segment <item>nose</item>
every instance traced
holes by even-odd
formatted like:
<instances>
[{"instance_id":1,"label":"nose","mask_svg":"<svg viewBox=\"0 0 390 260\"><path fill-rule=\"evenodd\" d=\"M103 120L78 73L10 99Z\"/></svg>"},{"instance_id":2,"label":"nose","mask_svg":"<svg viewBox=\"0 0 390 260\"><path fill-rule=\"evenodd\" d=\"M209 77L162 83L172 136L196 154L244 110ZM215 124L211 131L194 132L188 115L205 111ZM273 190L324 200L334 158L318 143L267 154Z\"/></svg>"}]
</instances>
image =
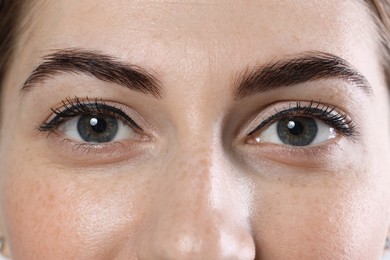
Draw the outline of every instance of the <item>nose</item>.
<instances>
[{"instance_id":1,"label":"nose","mask_svg":"<svg viewBox=\"0 0 390 260\"><path fill-rule=\"evenodd\" d=\"M228 161L214 156L200 156L195 158L189 154L174 160L161 174L163 178L155 191L157 195L153 203L151 211L144 224L144 229L138 250L138 259L255 259L255 247L249 224L247 199L245 195L246 186L234 172Z\"/></svg>"}]
</instances>

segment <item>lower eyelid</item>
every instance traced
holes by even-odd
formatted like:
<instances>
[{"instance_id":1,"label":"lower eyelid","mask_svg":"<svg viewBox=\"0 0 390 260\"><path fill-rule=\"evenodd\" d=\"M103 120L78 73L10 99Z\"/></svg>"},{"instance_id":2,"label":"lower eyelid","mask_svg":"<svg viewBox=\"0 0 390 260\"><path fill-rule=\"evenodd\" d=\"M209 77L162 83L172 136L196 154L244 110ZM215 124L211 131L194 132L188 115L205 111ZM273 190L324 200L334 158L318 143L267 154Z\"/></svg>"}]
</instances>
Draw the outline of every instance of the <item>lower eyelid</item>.
<instances>
[{"instance_id":1,"label":"lower eyelid","mask_svg":"<svg viewBox=\"0 0 390 260\"><path fill-rule=\"evenodd\" d=\"M151 151L156 151L155 143L152 139L148 138L136 140L127 140L105 143L84 143L73 140L59 131L54 131L45 140L49 148L49 152L46 157L55 163L63 165L68 165L71 167L86 167L84 166L93 167L105 166L108 164L117 163L130 160L129 163L135 163L139 159L151 156Z\"/></svg>"},{"instance_id":2,"label":"lower eyelid","mask_svg":"<svg viewBox=\"0 0 390 260\"><path fill-rule=\"evenodd\" d=\"M283 168L288 167L288 169L297 169L304 168L306 173L311 168L315 171L322 169L337 168L340 163L340 158L345 158L346 161L350 156L346 154L344 148L352 144L347 142L343 139L338 137L331 141L327 141L320 145L307 146L300 148L282 145L267 143L263 143L260 150L256 145L249 145L245 150L245 154L244 158L248 161L248 163L253 165L257 168L269 167L274 168L278 165Z\"/></svg>"}]
</instances>

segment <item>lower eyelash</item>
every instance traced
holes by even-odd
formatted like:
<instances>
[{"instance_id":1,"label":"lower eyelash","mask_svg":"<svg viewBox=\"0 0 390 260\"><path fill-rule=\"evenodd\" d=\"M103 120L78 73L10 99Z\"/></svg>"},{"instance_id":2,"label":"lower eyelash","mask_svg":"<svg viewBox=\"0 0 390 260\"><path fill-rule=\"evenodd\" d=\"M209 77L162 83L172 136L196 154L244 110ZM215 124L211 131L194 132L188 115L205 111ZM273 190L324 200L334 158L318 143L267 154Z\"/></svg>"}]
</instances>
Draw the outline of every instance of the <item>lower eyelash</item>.
<instances>
[{"instance_id":1,"label":"lower eyelash","mask_svg":"<svg viewBox=\"0 0 390 260\"><path fill-rule=\"evenodd\" d=\"M252 131L247 135L250 136L267 126L268 126L283 118L287 117L302 116L306 116L321 120L327 124L333 127L338 131L347 137L353 138L358 134L355 126L350 118L345 114L335 112L335 108L328 105L323 104L312 101L306 106L302 106L300 101L294 102L296 103L291 103L289 107L284 108L280 111L275 110L275 114L269 117L262 122Z\"/></svg>"},{"instance_id":2,"label":"lower eyelash","mask_svg":"<svg viewBox=\"0 0 390 260\"><path fill-rule=\"evenodd\" d=\"M108 105L102 100L94 99L92 102L87 96L86 100L81 100L77 97L73 99L66 98L68 99L62 101L63 107L59 109L51 109L54 115L54 118L47 122L42 123L38 126L38 130L44 132L52 132L58 128L61 124L70 119L77 116L89 114L103 114L112 116L128 125L141 131L143 129L137 124L121 109L112 105Z\"/></svg>"}]
</instances>

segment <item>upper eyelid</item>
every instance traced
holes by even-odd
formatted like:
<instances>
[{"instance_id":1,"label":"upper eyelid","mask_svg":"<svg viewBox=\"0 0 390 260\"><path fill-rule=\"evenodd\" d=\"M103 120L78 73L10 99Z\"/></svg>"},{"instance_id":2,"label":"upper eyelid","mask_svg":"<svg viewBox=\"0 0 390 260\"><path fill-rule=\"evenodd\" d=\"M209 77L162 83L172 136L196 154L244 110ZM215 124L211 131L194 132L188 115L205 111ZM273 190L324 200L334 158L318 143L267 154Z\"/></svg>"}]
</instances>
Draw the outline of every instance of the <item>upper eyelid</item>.
<instances>
[{"instance_id":1,"label":"upper eyelid","mask_svg":"<svg viewBox=\"0 0 390 260\"><path fill-rule=\"evenodd\" d=\"M275 112L270 116L263 120L259 125L246 136L251 136L265 127L275 122L280 119L284 116L300 116L298 115L311 116L319 115L321 114L311 113L315 110L318 110L318 112L323 113L328 113L321 116L324 117L333 113L335 117L336 116L342 118L345 120L344 124L349 126L350 132L346 133L349 135L355 134L356 130L351 118L346 114L342 112L337 110L335 107L317 102L312 101L307 105L300 105L303 102L297 101L293 107L293 102L289 104L289 107L284 107L279 111L275 109ZM325 118L317 118L321 120ZM309 110L312 110L309 114ZM324 123L329 123L328 121ZM296 113L295 115L292 113Z\"/></svg>"},{"instance_id":2,"label":"upper eyelid","mask_svg":"<svg viewBox=\"0 0 390 260\"><path fill-rule=\"evenodd\" d=\"M123 120L128 122L130 127L134 127L143 132L143 130L133 119L124 112L121 108L114 105L108 105L105 101L96 99L92 101L87 98L84 100L80 100L79 98L75 97L74 101L68 98L62 101L63 106L59 108L51 108L52 112L56 115L51 119L45 121L37 128L42 131L47 131L51 130L55 127L57 127L62 123L70 119L80 115L91 113L103 114L112 113L113 115L117 115ZM69 118L65 120L61 120L64 118ZM66 113L71 113L67 115Z\"/></svg>"}]
</instances>

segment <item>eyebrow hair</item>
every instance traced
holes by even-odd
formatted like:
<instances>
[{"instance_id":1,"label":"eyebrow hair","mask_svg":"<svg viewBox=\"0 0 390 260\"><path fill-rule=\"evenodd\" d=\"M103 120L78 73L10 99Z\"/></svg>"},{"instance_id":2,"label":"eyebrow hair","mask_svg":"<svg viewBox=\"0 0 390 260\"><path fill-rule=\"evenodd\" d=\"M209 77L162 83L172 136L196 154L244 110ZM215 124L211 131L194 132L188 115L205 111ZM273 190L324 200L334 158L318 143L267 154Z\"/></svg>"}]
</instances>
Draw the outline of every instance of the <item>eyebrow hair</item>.
<instances>
[{"instance_id":1,"label":"eyebrow hair","mask_svg":"<svg viewBox=\"0 0 390 260\"><path fill-rule=\"evenodd\" d=\"M368 94L372 94L372 88L365 77L356 70L345 60L333 54L322 52L306 52L296 57L288 59L278 60L256 68L251 70L247 69L241 74L236 82L236 87L234 92L234 96L239 99L255 93L262 93L273 89L291 86L306 82L324 79L334 78L343 80L352 85L362 89ZM123 63L110 56L95 51L78 49L63 49L50 54L43 57L43 61L31 74L25 82L21 90L22 92L31 88L40 82L54 75L62 73L83 73L89 75L106 82L112 82L144 94L150 94L157 98L162 98L162 88L160 82L152 75L143 69L137 66Z\"/></svg>"},{"instance_id":2,"label":"eyebrow hair","mask_svg":"<svg viewBox=\"0 0 390 260\"><path fill-rule=\"evenodd\" d=\"M333 54L322 52L306 52L298 56L287 59L269 63L264 66L259 67L252 70L245 70L238 78L234 92L235 97L239 99L255 93L262 93L273 89L291 86L306 82L324 79L329 79L333 78L342 80L363 90L365 93L370 94L373 92L368 80L345 60Z\"/></svg>"},{"instance_id":3,"label":"eyebrow hair","mask_svg":"<svg viewBox=\"0 0 390 260\"><path fill-rule=\"evenodd\" d=\"M88 51L80 49L66 49L64 50L60 50L43 57L43 61L30 75L25 82L21 90L22 92L31 88L40 82L54 75L62 73L82 73L96 78L103 81L115 83L128 88L132 90L146 94L150 94L157 98L162 98L162 89L158 80L152 75L143 69L137 66L123 63L110 56L94 51Z\"/></svg>"}]
</instances>

